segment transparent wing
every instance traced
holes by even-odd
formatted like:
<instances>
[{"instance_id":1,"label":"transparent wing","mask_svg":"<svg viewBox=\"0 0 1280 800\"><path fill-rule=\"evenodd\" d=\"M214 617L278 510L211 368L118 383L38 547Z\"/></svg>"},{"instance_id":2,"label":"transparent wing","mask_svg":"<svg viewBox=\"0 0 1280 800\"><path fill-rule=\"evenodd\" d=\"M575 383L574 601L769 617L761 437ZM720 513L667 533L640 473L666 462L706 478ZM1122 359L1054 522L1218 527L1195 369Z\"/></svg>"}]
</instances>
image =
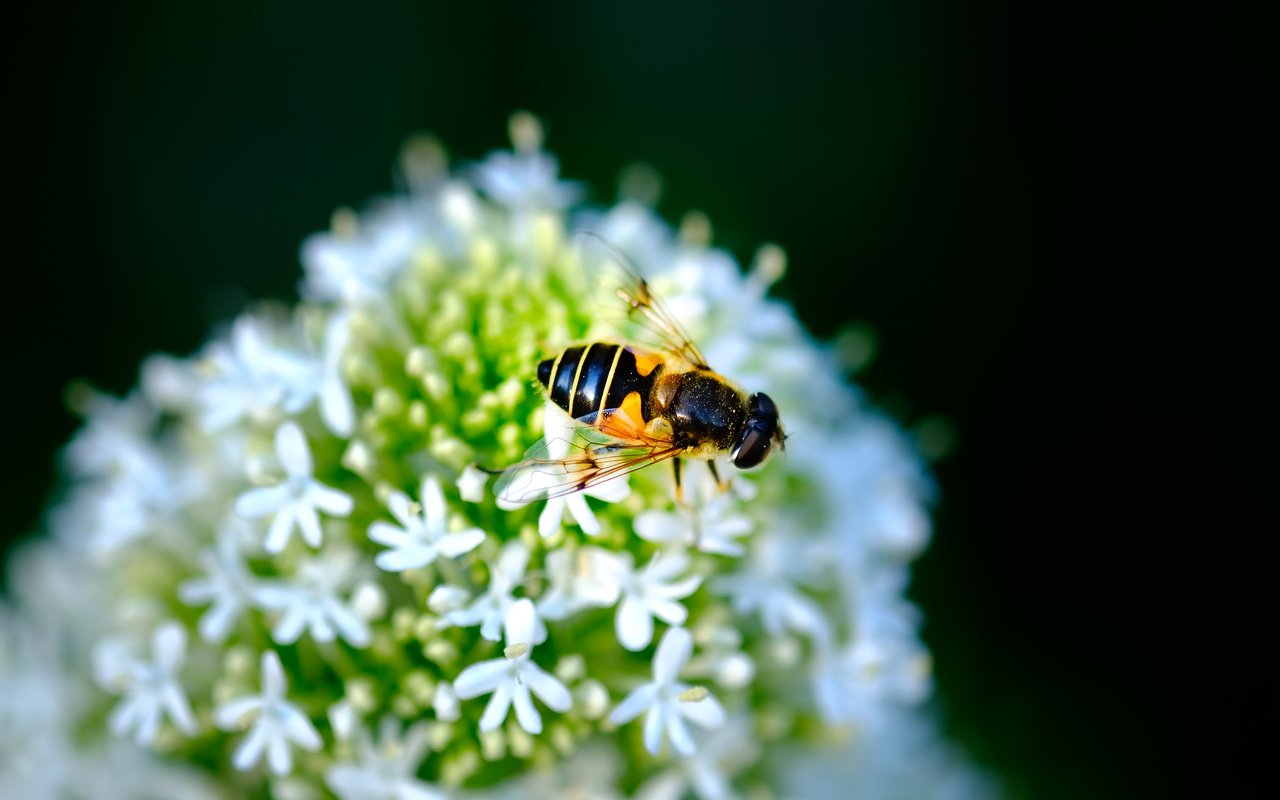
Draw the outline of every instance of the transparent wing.
<instances>
[{"instance_id":1,"label":"transparent wing","mask_svg":"<svg viewBox=\"0 0 1280 800\"><path fill-rule=\"evenodd\" d=\"M504 471L495 486L495 495L501 504L514 507L581 491L678 455L682 450L671 439L649 435L623 409L610 409L576 419L561 437L540 441L528 450L523 460Z\"/></svg>"},{"instance_id":2,"label":"transparent wing","mask_svg":"<svg viewBox=\"0 0 1280 800\"><path fill-rule=\"evenodd\" d=\"M697 368L709 369L704 356L647 282L625 255L594 233L579 233L576 238L582 265L592 282L601 316L621 333L625 339L679 355Z\"/></svg>"}]
</instances>

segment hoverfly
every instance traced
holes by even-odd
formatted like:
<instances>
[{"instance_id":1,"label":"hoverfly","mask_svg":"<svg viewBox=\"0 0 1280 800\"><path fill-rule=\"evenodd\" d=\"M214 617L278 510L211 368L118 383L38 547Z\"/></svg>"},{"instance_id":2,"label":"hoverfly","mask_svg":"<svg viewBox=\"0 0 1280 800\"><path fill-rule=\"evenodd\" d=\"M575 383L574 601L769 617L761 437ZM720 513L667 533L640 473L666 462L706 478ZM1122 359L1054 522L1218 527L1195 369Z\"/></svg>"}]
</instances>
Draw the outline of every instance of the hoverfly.
<instances>
[{"instance_id":1,"label":"hoverfly","mask_svg":"<svg viewBox=\"0 0 1280 800\"><path fill-rule=\"evenodd\" d=\"M594 234L580 234L579 241L589 257L588 267L606 302L626 315L619 328L631 328L637 334L628 341L599 341L571 346L538 364L537 377L552 402L573 420L566 438L539 442L516 464L505 470L495 487L495 495L511 507L570 494L663 461L672 460L677 501L681 501L681 467L683 459L706 460L718 485L724 487L713 460L726 455L741 470L760 465L785 438L775 403L765 393L748 394L714 370L640 274L623 255ZM653 348L635 343L641 339L653 341Z\"/></svg>"}]
</instances>

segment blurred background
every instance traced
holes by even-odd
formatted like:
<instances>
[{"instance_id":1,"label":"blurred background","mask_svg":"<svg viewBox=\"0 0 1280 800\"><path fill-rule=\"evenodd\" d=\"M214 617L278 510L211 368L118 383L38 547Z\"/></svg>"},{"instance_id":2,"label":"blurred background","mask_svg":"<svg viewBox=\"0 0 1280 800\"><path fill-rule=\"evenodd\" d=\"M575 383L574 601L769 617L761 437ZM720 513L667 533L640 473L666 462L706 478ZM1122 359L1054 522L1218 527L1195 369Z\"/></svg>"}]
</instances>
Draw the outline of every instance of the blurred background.
<instances>
[{"instance_id":1,"label":"blurred background","mask_svg":"<svg viewBox=\"0 0 1280 800\"><path fill-rule=\"evenodd\" d=\"M778 291L820 337L858 322L876 331L879 351L857 380L908 426L942 417L956 432L954 449L935 465L941 491L935 544L917 566L912 593L928 614L924 636L935 652L939 707L947 733L1019 797L1159 796L1179 784L1190 764L1183 725L1208 699L1178 677L1196 666L1186 629L1199 601L1182 593L1147 589L1152 578L1170 579L1170 520L1193 526L1194 471L1178 467L1202 388L1232 384L1204 328L1246 288L1223 280L1189 288L1172 265L1194 263L1211 272L1240 258L1235 239L1214 232L1229 216L1217 187L1227 156L1188 145L1187 124L1221 99L1193 55L1211 33L1165 12L1027 10L1022 4L843 3L611 4L567 2L543 9L485 2L429 4L379 0L325 11L310 3L112 4L74 12L57 5L31 6L10 22L9 92L10 221L3 394L9 457L0 462L5 546L34 529L55 485L57 450L77 425L63 399L72 378L123 393L148 352L188 353L250 298L294 298L300 241L341 205L357 205L392 188L391 166L406 134L436 132L459 160L506 146L506 118L521 107L541 115L566 176L586 182L599 201L612 201L620 168L639 159L666 177L660 211L672 221L694 207L709 214L719 243L746 259L763 240L785 246L791 269ZM1195 444L1216 458L1224 436L1194 433Z\"/></svg>"}]
</instances>

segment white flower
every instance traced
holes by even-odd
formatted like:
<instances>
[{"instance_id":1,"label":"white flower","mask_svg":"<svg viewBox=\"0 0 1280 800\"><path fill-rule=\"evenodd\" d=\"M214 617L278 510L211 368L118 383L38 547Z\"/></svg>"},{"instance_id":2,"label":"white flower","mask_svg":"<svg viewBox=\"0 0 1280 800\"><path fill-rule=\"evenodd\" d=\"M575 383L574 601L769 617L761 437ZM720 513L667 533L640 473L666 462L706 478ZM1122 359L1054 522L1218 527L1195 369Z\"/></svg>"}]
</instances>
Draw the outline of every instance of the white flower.
<instances>
[{"instance_id":1,"label":"white flower","mask_svg":"<svg viewBox=\"0 0 1280 800\"><path fill-rule=\"evenodd\" d=\"M546 563L550 586L539 599L537 606L540 615L546 619L555 620L565 619L585 607L608 607L616 603L619 595L618 570L615 564L617 556L598 547L583 547L576 550L558 549L547 554Z\"/></svg>"},{"instance_id":2,"label":"white flower","mask_svg":"<svg viewBox=\"0 0 1280 800\"><path fill-rule=\"evenodd\" d=\"M214 716L216 724L222 729L232 731L241 728L247 716L255 715L251 728L234 755L232 763L236 770L245 771L257 764L265 750L271 770L278 775L288 774L292 768L291 743L307 751L318 751L322 744L319 734L306 715L286 700L286 681L280 660L274 650L264 652L261 659L262 691L260 695L240 697L219 705Z\"/></svg>"},{"instance_id":3,"label":"white flower","mask_svg":"<svg viewBox=\"0 0 1280 800\"><path fill-rule=\"evenodd\" d=\"M616 558L603 563L619 586L621 596L615 621L618 640L627 650L638 651L649 645L653 635L653 618L656 617L674 626L682 625L687 617L687 610L677 601L693 593L701 583L701 576L693 575L677 579L689 566L689 558L683 553L657 553L642 570L634 570L632 554L623 552Z\"/></svg>"},{"instance_id":4,"label":"white flower","mask_svg":"<svg viewBox=\"0 0 1280 800\"><path fill-rule=\"evenodd\" d=\"M558 161L541 150L543 132L537 119L528 114L517 114L512 117L510 132L515 152L495 151L473 169L473 179L479 188L500 204L516 212L529 212L540 209L559 210L571 204L581 193L576 184L558 181Z\"/></svg>"},{"instance_id":5,"label":"white flower","mask_svg":"<svg viewBox=\"0 0 1280 800\"><path fill-rule=\"evenodd\" d=\"M632 691L609 715L609 722L621 726L648 710L644 727L644 745L651 754L658 755L665 734L680 755L689 756L695 752L695 745L684 719L689 720L704 728L716 728L724 723L725 713L718 701L702 687L692 688L678 681L679 673L691 657L693 646L692 636L683 628L670 628L659 644L653 663L653 681Z\"/></svg>"},{"instance_id":6,"label":"white flower","mask_svg":"<svg viewBox=\"0 0 1280 800\"><path fill-rule=\"evenodd\" d=\"M765 630L771 636L779 636L788 631L804 634L821 643L829 641L831 634L830 626L821 607L797 588L796 583L813 560L790 535L771 531L755 538L753 549L740 570L717 577L712 581L712 588L730 597L735 611L740 615L758 614Z\"/></svg>"},{"instance_id":7,"label":"white flower","mask_svg":"<svg viewBox=\"0 0 1280 800\"><path fill-rule=\"evenodd\" d=\"M489 475L478 468L473 464L468 464L455 482L463 502L478 503L484 499L484 491Z\"/></svg>"},{"instance_id":8,"label":"white flower","mask_svg":"<svg viewBox=\"0 0 1280 800\"><path fill-rule=\"evenodd\" d=\"M374 745L365 729L356 740L356 762L337 762L325 772L325 783L342 800L445 800L445 793L416 778L416 774L428 750L428 727L421 722L406 729L401 739L399 722L394 717L384 717L380 723L378 744Z\"/></svg>"},{"instance_id":9,"label":"white flower","mask_svg":"<svg viewBox=\"0 0 1280 800\"><path fill-rule=\"evenodd\" d=\"M735 715L727 724L709 734L699 738L696 752L674 762L671 767L646 781L636 792L634 800L681 800L691 791L702 800L727 800L736 796L730 782L730 777L756 762L759 756L759 746L747 720Z\"/></svg>"},{"instance_id":10,"label":"white flower","mask_svg":"<svg viewBox=\"0 0 1280 800\"><path fill-rule=\"evenodd\" d=\"M253 590L253 600L266 610L284 611L271 633L278 645L296 642L305 628L317 642L330 642L339 634L352 647L366 647L371 639L367 623L338 596L351 582L357 565L354 553L344 550L330 550L318 557L303 562L293 580L285 583L262 584Z\"/></svg>"},{"instance_id":11,"label":"white flower","mask_svg":"<svg viewBox=\"0 0 1280 800\"><path fill-rule=\"evenodd\" d=\"M399 491L390 492L387 502L388 508L403 527L398 527L382 521L371 524L368 533L370 540L391 548L375 557L375 564L383 570L397 572L424 567L434 562L439 555L452 558L471 551L483 542L486 534L477 527L454 533L447 533L448 513L439 482L434 476L424 478L421 487L421 513L419 514L408 497Z\"/></svg>"},{"instance_id":12,"label":"white flower","mask_svg":"<svg viewBox=\"0 0 1280 800\"><path fill-rule=\"evenodd\" d=\"M274 514L269 532L263 546L269 553L278 553L283 550L295 526L301 531L302 538L313 547L319 547L322 537L318 510L333 516L348 516L352 510L353 500L349 495L314 480L311 455L304 433L296 423L287 420L276 430L275 441L278 457L287 474L286 480L279 485L251 489L240 496L235 503L235 512L243 518L252 519Z\"/></svg>"},{"instance_id":13,"label":"white flower","mask_svg":"<svg viewBox=\"0 0 1280 800\"><path fill-rule=\"evenodd\" d=\"M200 559L205 571L204 576L188 580L178 587L179 598L188 605L212 604L200 619L198 627L201 636L206 642L217 643L224 641L250 601L254 585L252 576L245 567L236 540L236 534L228 527L219 537L216 549L207 549L201 553Z\"/></svg>"},{"instance_id":14,"label":"white flower","mask_svg":"<svg viewBox=\"0 0 1280 800\"><path fill-rule=\"evenodd\" d=\"M515 600L512 592L523 583L530 554L526 546L518 540L512 540L505 545L497 561L490 565L488 589L464 608L449 612L445 618L452 624L461 627L480 625L482 637L491 641L499 641L503 624ZM545 624L535 616L534 643L541 642L546 638Z\"/></svg>"},{"instance_id":15,"label":"white flower","mask_svg":"<svg viewBox=\"0 0 1280 800\"><path fill-rule=\"evenodd\" d=\"M244 418L262 419L281 410L288 414L297 414L311 404L319 390L320 365L315 358L301 352L301 341L290 342L296 349L281 348L274 339L301 339L293 328L259 316L244 314L234 322L228 341L213 341L206 354L205 363L212 376L200 389L199 396L203 410L201 421L205 429L211 431L223 430Z\"/></svg>"},{"instance_id":16,"label":"white flower","mask_svg":"<svg viewBox=\"0 0 1280 800\"><path fill-rule=\"evenodd\" d=\"M633 524L636 534L647 541L684 547L693 546L704 552L740 557L745 551L742 543L737 540L749 534L755 526L752 520L739 510L729 493L718 490L708 478L687 487L690 504L678 506L677 511L647 510L637 515Z\"/></svg>"},{"instance_id":17,"label":"white flower","mask_svg":"<svg viewBox=\"0 0 1280 800\"><path fill-rule=\"evenodd\" d=\"M421 235L410 215L390 209L361 225L360 231L315 234L303 243L301 258L306 274L303 293L316 300L351 303L385 302L388 286L408 260Z\"/></svg>"},{"instance_id":18,"label":"white flower","mask_svg":"<svg viewBox=\"0 0 1280 800\"><path fill-rule=\"evenodd\" d=\"M536 694L551 710L566 713L572 705L572 699L565 685L530 660L537 618L532 602L524 597L512 605L505 621L505 657L468 666L453 683L457 698L466 699L489 693L493 693L479 722L479 729L483 732L495 730L505 720L510 706L514 704L519 725L531 735L542 731L541 715L533 704L530 693Z\"/></svg>"},{"instance_id":19,"label":"white flower","mask_svg":"<svg viewBox=\"0 0 1280 800\"><path fill-rule=\"evenodd\" d=\"M120 677L126 682L125 697L112 712L109 722L112 732L121 737L133 731L135 740L140 746L154 743L163 716L167 715L177 728L188 735L193 735L196 730L195 718L176 675L185 660L186 644L186 630L176 622L167 622L158 627L152 636L152 661L129 661L119 665Z\"/></svg>"}]
</instances>

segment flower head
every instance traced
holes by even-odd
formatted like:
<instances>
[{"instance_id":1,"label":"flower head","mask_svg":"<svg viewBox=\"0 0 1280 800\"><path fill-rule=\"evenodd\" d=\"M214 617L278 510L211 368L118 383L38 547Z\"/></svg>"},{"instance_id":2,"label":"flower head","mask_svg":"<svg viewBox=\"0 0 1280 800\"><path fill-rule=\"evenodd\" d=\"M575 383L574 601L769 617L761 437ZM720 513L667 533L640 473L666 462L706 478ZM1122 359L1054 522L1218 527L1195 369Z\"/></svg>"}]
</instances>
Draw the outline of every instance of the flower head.
<instances>
[{"instance_id":1,"label":"flower head","mask_svg":"<svg viewBox=\"0 0 1280 800\"><path fill-rule=\"evenodd\" d=\"M286 700L286 681L280 659L274 651L268 650L261 657L261 694L238 697L218 706L214 719L218 726L226 730L238 730L250 719L250 728L234 755L232 763L237 770L248 770L260 760L265 751L271 771L279 775L289 774L293 764L290 744L309 751L319 750L322 744L318 733L308 718L296 707Z\"/></svg>"},{"instance_id":2,"label":"flower head","mask_svg":"<svg viewBox=\"0 0 1280 800\"><path fill-rule=\"evenodd\" d=\"M275 486L250 489L235 501L235 512L248 520L272 515L271 526L263 545L267 552L278 553L283 550L296 526L305 542L313 547L320 547L322 535L318 511L334 516L347 516L352 510L353 502L350 496L314 479L311 453L302 429L294 422L286 422L277 429L275 436L276 451L286 474L285 481Z\"/></svg>"},{"instance_id":3,"label":"flower head","mask_svg":"<svg viewBox=\"0 0 1280 800\"><path fill-rule=\"evenodd\" d=\"M504 625L505 639L504 657L470 665L454 680L454 690L459 698L466 699L485 694L492 694L479 723L480 731L493 731L505 720L510 707L514 705L519 726L532 735L542 732L542 719L531 698L531 692L551 709L562 713L568 711L572 704L572 699L565 685L530 660L534 643L534 626L536 617L533 605L527 598L512 603Z\"/></svg>"},{"instance_id":4,"label":"flower head","mask_svg":"<svg viewBox=\"0 0 1280 800\"><path fill-rule=\"evenodd\" d=\"M653 212L658 180L634 170L612 208L582 208L579 186L562 178L536 117L515 115L512 149L452 170L440 144L419 137L404 151L404 192L363 211L337 211L330 228L303 243L301 300L293 309L261 305L241 314L191 358L149 357L139 387L121 400L73 391L87 424L66 451L67 492L47 517L51 533L13 561L0 614L0 785L25 797L79 796L70 775L128 796L203 798L211 781L235 796L317 797L326 790L343 800L515 797L723 797L762 793L820 796L831 773L847 794L925 796L940 783L881 763L905 757L964 777L969 774L935 738L919 736L931 665L906 588L910 561L928 543L930 482L908 439L848 384L830 348L814 341L769 288L785 273L786 255L769 244L742 270L698 213L673 228ZM788 424L788 459L773 459L745 479L721 461L723 484L687 458L683 496L677 504L669 468L642 469L528 506L507 503L509 483L487 477L530 454L562 462L583 433L538 384L538 365L576 343L607 341L649 347L604 324L610 313L592 298L599 276L576 242L589 231L624 251L726 380L774 398ZM672 361L663 392L675 389L679 362Z\"/></svg>"},{"instance_id":5,"label":"flower head","mask_svg":"<svg viewBox=\"0 0 1280 800\"><path fill-rule=\"evenodd\" d=\"M644 745L651 754L658 754L664 738L669 739L677 752L688 757L696 751L685 719L705 728L714 728L724 724L725 717L724 708L704 687L692 687L679 681L678 676L691 657L693 646L692 636L684 628L671 628L663 637L653 661L653 681L633 690L609 715L609 721L620 726L647 712L644 728Z\"/></svg>"}]
</instances>

